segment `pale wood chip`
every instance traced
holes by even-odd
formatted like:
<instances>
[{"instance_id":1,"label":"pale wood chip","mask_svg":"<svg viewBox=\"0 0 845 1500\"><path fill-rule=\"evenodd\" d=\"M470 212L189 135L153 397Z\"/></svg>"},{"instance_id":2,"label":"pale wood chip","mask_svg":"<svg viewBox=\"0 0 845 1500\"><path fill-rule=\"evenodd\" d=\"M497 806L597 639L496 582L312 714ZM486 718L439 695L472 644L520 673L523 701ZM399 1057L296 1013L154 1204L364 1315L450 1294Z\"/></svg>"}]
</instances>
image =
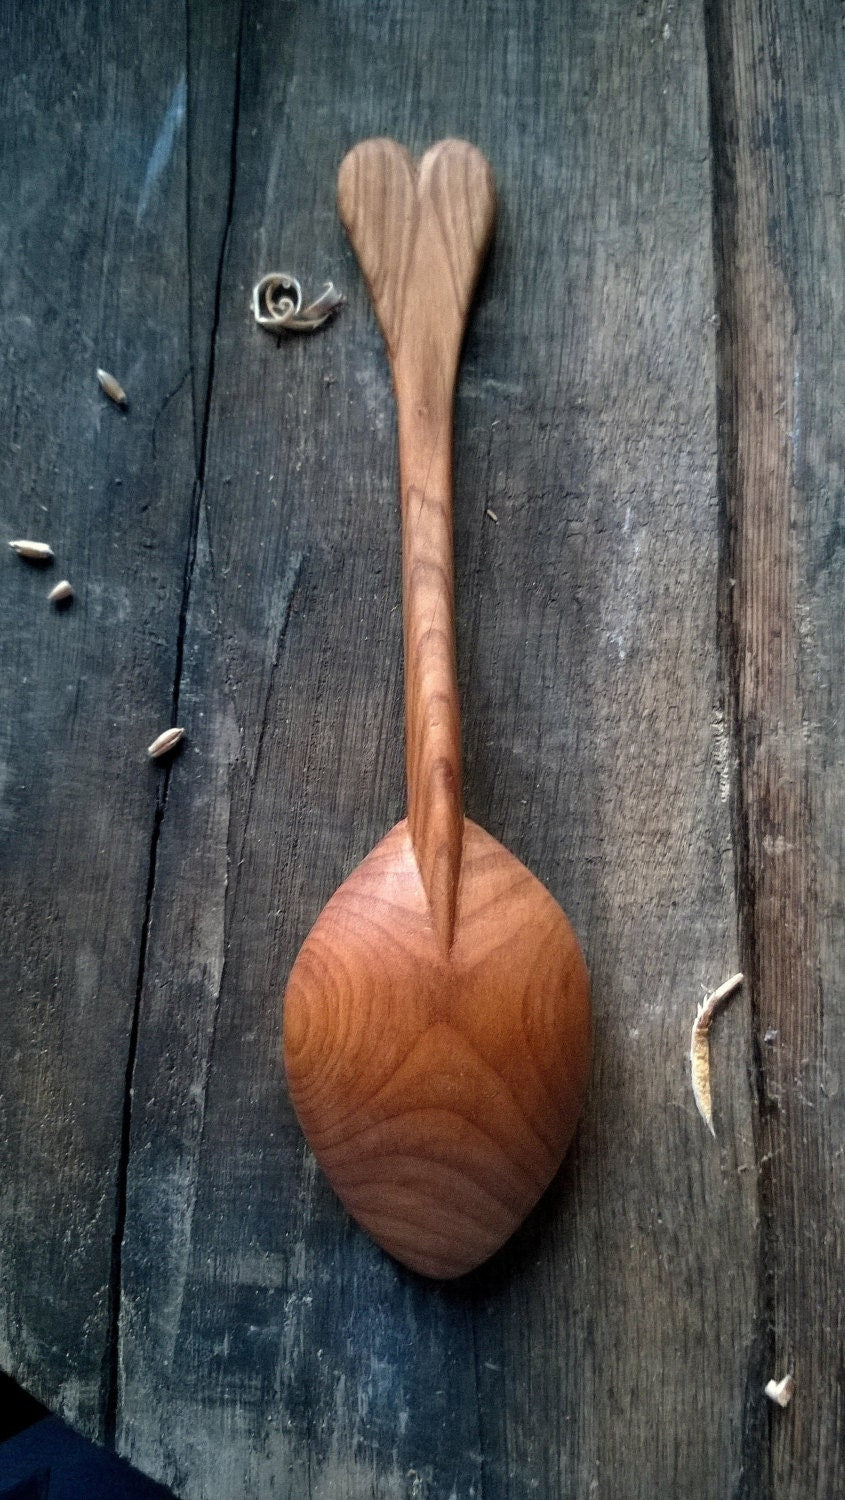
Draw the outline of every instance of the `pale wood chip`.
<instances>
[{"instance_id":1,"label":"pale wood chip","mask_svg":"<svg viewBox=\"0 0 845 1500\"><path fill-rule=\"evenodd\" d=\"M45 562L53 560L54 556L52 548L46 543L25 539L19 539L8 542L9 547L24 559L36 562Z\"/></svg>"},{"instance_id":2,"label":"pale wood chip","mask_svg":"<svg viewBox=\"0 0 845 1500\"><path fill-rule=\"evenodd\" d=\"M162 732L148 747L147 754L152 759L158 759L170 752L184 738L185 732L184 727L173 727Z\"/></svg>"},{"instance_id":3,"label":"pale wood chip","mask_svg":"<svg viewBox=\"0 0 845 1500\"><path fill-rule=\"evenodd\" d=\"M791 1401L795 1388L795 1382L793 1374L789 1373L778 1381L770 1379L765 1387L765 1393L770 1400L784 1409Z\"/></svg>"},{"instance_id":4,"label":"pale wood chip","mask_svg":"<svg viewBox=\"0 0 845 1500\"><path fill-rule=\"evenodd\" d=\"M121 385L113 375L101 368L97 368L96 373L99 384L106 395L114 402L124 408L127 404L127 396Z\"/></svg>"}]
</instances>

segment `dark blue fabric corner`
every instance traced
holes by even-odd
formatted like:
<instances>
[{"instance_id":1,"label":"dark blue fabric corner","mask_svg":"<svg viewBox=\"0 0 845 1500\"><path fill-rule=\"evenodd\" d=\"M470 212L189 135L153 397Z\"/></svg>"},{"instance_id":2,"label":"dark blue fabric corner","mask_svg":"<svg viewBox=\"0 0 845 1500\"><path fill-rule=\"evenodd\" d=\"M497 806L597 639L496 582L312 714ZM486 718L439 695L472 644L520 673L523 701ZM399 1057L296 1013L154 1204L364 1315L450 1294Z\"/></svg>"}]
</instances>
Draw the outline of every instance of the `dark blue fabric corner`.
<instances>
[{"instance_id":1,"label":"dark blue fabric corner","mask_svg":"<svg viewBox=\"0 0 845 1500\"><path fill-rule=\"evenodd\" d=\"M172 1492L141 1474L127 1463L108 1454L74 1432L57 1418L46 1417L0 1445L0 1500L173 1500Z\"/></svg>"},{"instance_id":2,"label":"dark blue fabric corner","mask_svg":"<svg viewBox=\"0 0 845 1500\"><path fill-rule=\"evenodd\" d=\"M9 1490L2 1490L3 1500L49 1500L50 1486L50 1473L48 1469L38 1471Z\"/></svg>"}]
</instances>

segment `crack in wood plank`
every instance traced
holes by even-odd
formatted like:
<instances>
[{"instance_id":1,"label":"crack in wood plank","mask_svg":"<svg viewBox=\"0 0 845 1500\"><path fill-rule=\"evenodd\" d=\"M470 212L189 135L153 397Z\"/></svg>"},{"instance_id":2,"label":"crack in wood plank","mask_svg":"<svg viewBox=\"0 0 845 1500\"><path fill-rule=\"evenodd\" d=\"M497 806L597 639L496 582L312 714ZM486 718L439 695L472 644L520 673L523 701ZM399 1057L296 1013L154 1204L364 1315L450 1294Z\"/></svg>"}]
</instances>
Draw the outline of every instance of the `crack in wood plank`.
<instances>
[{"instance_id":1,"label":"crack in wood plank","mask_svg":"<svg viewBox=\"0 0 845 1500\"><path fill-rule=\"evenodd\" d=\"M826 1021L821 969L819 909L818 742L806 696L813 682L801 620L808 576L805 469L800 405L802 323L800 309L801 261L796 252L796 211L805 190L793 166L792 97L803 56L793 14L776 0L764 5L711 0L707 5L714 182L714 222L719 315L720 477L723 512L723 645L728 697L739 770L734 811L738 901L753 1011L760 1210L758 1335L751 1352L743 1424L743 1494L770 1497L838 1494L845 1479L842 1440L837 1445L832 1387L839 1355L834 1329L820 1327L816 1301L820 1279L835 1285L842 1273L842 1234L829 1175L833 1143L823 1097ZM795 1368L801 1410L791 1424L772 1423L760 1396L766 1377L785 1364ZM815 1219L816 1204L829 1219L824 1232ZM845 1432L841 1400L838 1427Z\"/></svg>"},{"instance_id":2,"label":"crack in wood plank","mask_svg":"<svg viewBox=\"0 0 845 1500\"><path fill-rule=\"evenodd\" d=\"M123 1240L126 1226L128 1177L131 1146L133 1089L152 909L155 895L158 852L174 764L168 762L158 797L150 844L147 886L140 940L134 1004L128 1046L116 1188L116 1202L109 1287L108 1337L103 1363L104 1442L113 1451L116 1443L120 1379L120 1337ZM204 484L225 262L234 209L240 105L240 82L245 4L241 0L235 61L235 82L231 120L227 210L218 252L210 352L198 458L182 584L181 604L176 638L172 698L172 722L177 723L188 614L197 549L197 538ZM157 413L156 423L168 401L179 391L193 371L193 361ZM185 158L190 159L190 136L185 132ZM186 197L190 198L190 171L186 171ZM155 421L152 430L152 446L155 453ZM191 247L188 243L188 260L190 264Z\"/></svg>"}]
</instances>

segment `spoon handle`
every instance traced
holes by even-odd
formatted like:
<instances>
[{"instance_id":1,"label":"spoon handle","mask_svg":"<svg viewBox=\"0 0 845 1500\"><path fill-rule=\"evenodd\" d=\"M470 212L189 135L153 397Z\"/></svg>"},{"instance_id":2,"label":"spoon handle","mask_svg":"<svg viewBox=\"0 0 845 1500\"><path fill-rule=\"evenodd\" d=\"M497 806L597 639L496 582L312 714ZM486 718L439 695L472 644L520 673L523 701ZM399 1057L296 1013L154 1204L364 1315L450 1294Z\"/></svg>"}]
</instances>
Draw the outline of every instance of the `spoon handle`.
<instances>
[{"instance_id":1,"label":"spoon handle","mask_svg":"<svg viewBox=\"0 0 845 1500\"><path fill-rule=\"evenodd\" d=\"M460 722L456 670L452 520L452 412L458 363L472 296L492 232L496 202L492 172L482 153L464 141L444 140L430 149L416 167L408 152L393 141L375 138L357 145L342 162L338 183L338 209L362 268L387 345L397 402L402 521L402 557L408 822L414 851L438 938L447 952L452 943L463 834Z\"/></svg>"}]
</instances>

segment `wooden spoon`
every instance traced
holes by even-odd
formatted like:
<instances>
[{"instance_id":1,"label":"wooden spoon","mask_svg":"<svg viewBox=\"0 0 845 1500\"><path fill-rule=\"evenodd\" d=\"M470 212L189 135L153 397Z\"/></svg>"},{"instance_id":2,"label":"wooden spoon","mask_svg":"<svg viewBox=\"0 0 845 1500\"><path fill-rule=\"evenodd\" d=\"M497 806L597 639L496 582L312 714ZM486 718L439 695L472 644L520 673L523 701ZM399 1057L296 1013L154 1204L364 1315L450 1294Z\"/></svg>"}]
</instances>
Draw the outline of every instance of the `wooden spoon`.
<instances>
[{"instance_id":1,"label":"wooden spoon","mask_svg":"<svg viewBox=\"0 0 845 1500\"><path fill-rule=\"evenodd\" d=\"M492 233L496 191L488 163L476 148L450 139L431 148L418 164L395 142L376 138L353 148L339 170L338 207L364 272L388 347L398 408L402 523L408 812L330 899L299 953L288 983L284 1013L284 1055L291 1096L308 1142L346 1208L386 1251L416 1271L435 1277L456 1277L484 1261L510 1236L550 1182L572 1137L584 1095L592 1045L588 979L578 941L556 901L521 863L463 813L454 617L451 475L452 408L459 355L473 290Z\"/></svg>"}]
</instances>

